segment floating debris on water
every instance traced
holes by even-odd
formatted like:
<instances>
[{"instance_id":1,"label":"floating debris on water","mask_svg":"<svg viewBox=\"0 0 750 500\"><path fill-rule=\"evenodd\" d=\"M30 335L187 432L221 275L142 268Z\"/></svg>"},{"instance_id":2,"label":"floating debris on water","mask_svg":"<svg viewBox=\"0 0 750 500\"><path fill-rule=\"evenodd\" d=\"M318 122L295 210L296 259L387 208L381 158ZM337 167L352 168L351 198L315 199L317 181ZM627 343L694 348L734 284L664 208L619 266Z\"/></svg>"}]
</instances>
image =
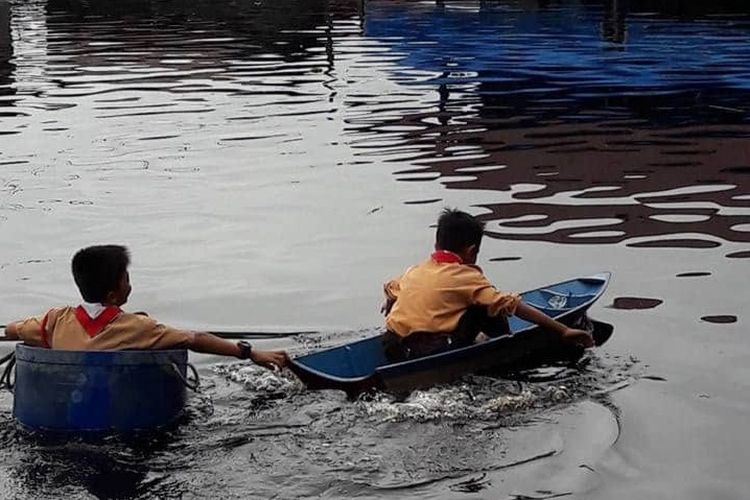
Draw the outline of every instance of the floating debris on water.
<instances>
[{"instance_id":1,"label":"floating debris on water","mask_svg":"<svg viewBox=\"0 0 750 500\"><path fill-rule=\"evenodd\" d=\"M629 310L651 309L656 307L663 303L661 299L637 297L617 297L609 307L616 309Z\"/></svg>"},{"instance_id":2,"label":"floating debris on water","mask_svg":"<svg viewBox=\"0 0 750 500\"><path fill-rule=\"evenodd\" d=\"M712 240L704 239L689 239L669 239L651 240L633 243L629 243L625 246L636 248L690 248L703 249L720 247L721 243Z\"/></svg>"},{"instance_id":3,"label":"floating debris on water","mask_svg":"<svg viewBox=\"0 0 750 500\"><path fill-rule=\"evenodd\" d=\"M720 324L728 324L737 322L738 318L734 315L709 315L699 318L703 321L711 323Z\"/></svg>"},{"instance_id":4,"label":"floating debris on water","mask_svg":"<svg viewBox=\"0 0 750 500\"><path fill-rule=\"evenodd\" d=\"M432 199L416 200L412 200L404 201L405 206L406 205L412 205L429 204L433 204L442 201L442 198L430 198Z\"/></svg>"}]
</instances>

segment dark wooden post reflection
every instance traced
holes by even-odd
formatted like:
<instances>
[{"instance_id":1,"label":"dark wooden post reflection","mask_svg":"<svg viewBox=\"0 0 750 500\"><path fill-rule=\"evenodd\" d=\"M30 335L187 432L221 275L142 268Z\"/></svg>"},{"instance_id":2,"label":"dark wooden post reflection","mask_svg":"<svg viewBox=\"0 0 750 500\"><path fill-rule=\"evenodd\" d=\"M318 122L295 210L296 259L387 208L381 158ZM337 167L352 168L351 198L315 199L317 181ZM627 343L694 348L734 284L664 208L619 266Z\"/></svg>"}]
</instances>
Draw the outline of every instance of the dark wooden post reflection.
<instances>
[{"instance_id":1,"label":"dark wooden post reflection","mask_svg":"<svg viewBox=\"0 0 750 500\"><path fill-rule=\"evenodd\" d=\"M604 16L601 25L601 32L604 39L614 44L622 44L626 43L627 33L626 17L627 11L627 0L609 0L604 6Z\"/></svg>"},{"instance_id":2,"label":"dark wooden post reflection","mask_svg":"<svg viewBox=\"0 0 750 500\"><path fill-rule=\"evenodd\" d=\"M8 95L11 91L10 86L12 82L13 65L11 61L13 53L12 41L10 27L11 16L10 7L10 2L6 0L0 0L0 95Z\"/></svg>"}]
</instances>

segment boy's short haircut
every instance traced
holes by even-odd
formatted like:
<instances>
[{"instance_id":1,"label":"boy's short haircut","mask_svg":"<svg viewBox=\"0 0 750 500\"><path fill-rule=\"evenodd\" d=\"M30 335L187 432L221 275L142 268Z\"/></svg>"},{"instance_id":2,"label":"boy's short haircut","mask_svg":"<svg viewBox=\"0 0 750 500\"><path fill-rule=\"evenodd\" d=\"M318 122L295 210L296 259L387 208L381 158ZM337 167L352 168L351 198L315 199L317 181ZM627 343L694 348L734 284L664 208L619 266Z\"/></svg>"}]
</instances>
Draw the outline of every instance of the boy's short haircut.
<instances>
[{"instance_id":1,"label":"boy's short haircut","mask_svg":"<svg viewBox=\"0 0 750 500\"><path fill-rule=\"evenodd\" d=\"M436 238L436 244L440 249L455 252L459 252L472 245L479 247L484 231L485 224L469 214L455 209L445 208L442 212L438 220Z\"/></svg>"},{"instance_id":2,"label":"boy's short haircut","mask_svg":"<svg viewBox=\"0 0 750 500\"><path fill-rule=\"evenodd\" d=\"M104 301L108 293L117 289L120 281L127 270L130 263L129 253L126 247L118 245L101 245L88 247L80 250L73 257L71 266L74 279L83 299L87 302L100 303Z\"/></svg>"}]
</instances>

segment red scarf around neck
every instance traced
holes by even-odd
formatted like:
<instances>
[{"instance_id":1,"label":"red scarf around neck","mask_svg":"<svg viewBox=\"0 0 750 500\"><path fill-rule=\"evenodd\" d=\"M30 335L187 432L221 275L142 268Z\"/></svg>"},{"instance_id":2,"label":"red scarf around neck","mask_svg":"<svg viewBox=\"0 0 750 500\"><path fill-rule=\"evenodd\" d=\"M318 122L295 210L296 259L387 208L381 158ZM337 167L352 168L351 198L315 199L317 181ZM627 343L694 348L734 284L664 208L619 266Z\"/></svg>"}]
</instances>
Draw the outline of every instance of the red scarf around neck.
<instances>
[{"instance_id":1,"label":"red scarf around neck","mask_svg":"<svg viewBox=\"0 0 750 500\"><path fill-rule=\"evenodd\" d=\"M87 312L82 306L78 306L75 311L76 318L87 333L92 338L99 334L121 311L120 307L112 306L106 306L105 308L96 318L92 319Z\"/></svg>"},{"instance_id":2,"label":"red scarf around neck","mask_svg":"<svg viewBox=\"0 0 750 500\"><path fill-rule=\"evenodd\" d=\"M432 260L438 263L455 263L462 264L463 262L460 256L452 252L445 250L438 250L433 252L431 256Z\"/></svg>"}]
</instances>

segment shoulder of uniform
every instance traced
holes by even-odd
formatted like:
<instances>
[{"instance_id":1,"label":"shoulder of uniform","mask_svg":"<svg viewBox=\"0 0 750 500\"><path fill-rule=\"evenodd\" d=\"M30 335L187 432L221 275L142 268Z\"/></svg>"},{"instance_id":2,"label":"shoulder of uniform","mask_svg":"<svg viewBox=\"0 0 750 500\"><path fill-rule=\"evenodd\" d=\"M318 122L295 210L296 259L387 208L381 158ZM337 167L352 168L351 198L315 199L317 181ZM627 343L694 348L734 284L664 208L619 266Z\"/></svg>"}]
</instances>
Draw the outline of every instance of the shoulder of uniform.
<instances>
[{"instance_id":1,"label":"shoulder of uniform","mask_svg":"<svg viewBox=\"0 0 750 500\"><path fill-rule=\"evenodd\" d=\"M465 267L473 271L473 272L477 272L481 274L483 274L483 271L481 267L475 264L464 264L463 267Z\"/></svg>"},{"instance_id":2,"label":"shoulder of uniform","mask_svg":"<svg viewBox=\"0 0 750 500\"><path fill-rule=\"evenodd\" d=\"M61 307L54 307L49 309L45 314L49 317L56 317L54 318L60 317L64 315L70 314L74 314L76 308L73 306L63 306Z\"/></svg>"},{"instance_id":3,"label":"shoulder of uniform","mask_svg":"<svg viewBox=\"0 0 750 500\"><path fill-rule=\"evenodd\" d=\"M155 324L158 322L146 314L138 312L134 313L129 312L125 311L121 311L119 317L125 320L141 323L148 324Z\"/></svg>"}]
</instances>

